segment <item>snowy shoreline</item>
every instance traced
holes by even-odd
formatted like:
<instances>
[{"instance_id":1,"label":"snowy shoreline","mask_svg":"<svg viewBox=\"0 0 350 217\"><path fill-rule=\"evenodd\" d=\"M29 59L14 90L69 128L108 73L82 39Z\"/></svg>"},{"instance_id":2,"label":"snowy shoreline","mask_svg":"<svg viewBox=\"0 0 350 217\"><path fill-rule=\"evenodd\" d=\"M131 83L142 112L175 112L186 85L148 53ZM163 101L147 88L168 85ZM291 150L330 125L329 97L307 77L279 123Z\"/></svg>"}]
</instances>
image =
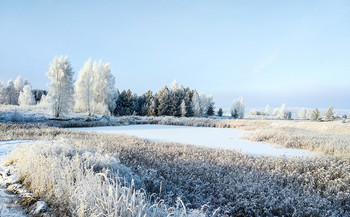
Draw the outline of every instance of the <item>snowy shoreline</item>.
<instances>
[{"instance_id":1,"label":"snowy shoreline","mask_svg":"<svg viewBox=\"0 0 350 217\"><path fill-rule=\"evenodd\" d=\"M24 217L41 213L45 212L49 209L44 201L36 200L31 193L28 192L23 185L18 183L18 178L15 173L14 169L11 167L4 167L2 161L3 158L12 151L16 147L21 145L25 145L34 142L30 140L1 140L0 143L0 216L15 217ZM26 208L21 205L21 200L34 200L33 204Z\"/></svg>"}]
</instances>

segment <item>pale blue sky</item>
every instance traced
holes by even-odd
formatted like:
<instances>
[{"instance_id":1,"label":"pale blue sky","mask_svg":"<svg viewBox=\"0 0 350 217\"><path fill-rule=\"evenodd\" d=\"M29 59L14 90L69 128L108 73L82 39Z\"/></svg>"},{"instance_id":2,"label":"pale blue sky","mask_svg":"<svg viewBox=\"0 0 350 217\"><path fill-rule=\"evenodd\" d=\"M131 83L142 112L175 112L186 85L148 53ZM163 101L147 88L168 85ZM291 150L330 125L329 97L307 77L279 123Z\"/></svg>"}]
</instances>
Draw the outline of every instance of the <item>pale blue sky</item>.
<instances>
[{"instance_id":1,"label":"pale blue sky","mask_svg":"<svg viewBox=\"0 0 350 217\"><path fill-rule=\"evenodd\" d=\"M244 0L246 1L173 1L167 0L155 1L33 1L0 0L0 79L4 81L21 75L29 80L34 88L46 88L48 80L44 74L48 69L49 62L57 55L68 55L76 74L89 57L111 63L112 72L116 78L116 85L120 90L130 88L133 92L142 93L149 89L156 91L175 80L182 84L206 93L213 93L216 106L229 107L233 99L243 95L247 107L263 107L269 103L271 107L280 106L283 102L292 107L327 107L331 105L338 108L350 108L350 1L325 0L277 1Z\"/></svg>"}]
</instances>

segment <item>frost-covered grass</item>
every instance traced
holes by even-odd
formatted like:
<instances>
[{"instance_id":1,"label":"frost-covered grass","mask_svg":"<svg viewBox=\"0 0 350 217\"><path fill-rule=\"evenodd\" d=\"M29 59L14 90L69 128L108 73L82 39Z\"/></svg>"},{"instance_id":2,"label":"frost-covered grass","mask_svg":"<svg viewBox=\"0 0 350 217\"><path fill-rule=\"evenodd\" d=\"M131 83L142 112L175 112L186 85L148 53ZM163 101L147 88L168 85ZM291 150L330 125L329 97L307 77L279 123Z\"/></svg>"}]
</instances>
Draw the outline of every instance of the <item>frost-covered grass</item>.
<instances>
[{"instance_id":1,"label":"frost-covered grass","mask_svg":"<svg viewBox=\"0 0 350 217\"><path fill-rule=\"evenodd\" d=\"M161 201L154 200L142 190L143 184L141 180L128 168L121 164L117 157L105 154L89 149L78 149L66 142L51 142L45 141L24 145L16 149L8 156L3 161L5 165L14 165L17 169L17 174L20 178L22 183L33 193L35 197L40 197L46 200L53 209L53 214L57 216L162 216L166 216L170 214L176 216L182 216L186 215L186 210L182 207L180 199L174 207L168 207ZM200 211L193 211L188 213L190 216L195 214L200 215Z\"/></svg>"},{"instance_id":2,"label":"frost-covered grass","mask_svg":"<svg viewBox=\"0 0 350 217\"><path fill-rule=\"evenodd\" d=\"M49 140L71 144L75 150L86 149L113 156L118 156L121 164L130 168L132 172L138 175L144 184L147 193L155 193L171 205L175 205L179 195L188 210L201 208L204 213L207 208L210 216L217 209L216 214L223 216L283 216L350 216L350 163L340 158L336 158L331 155L320 155L310 158L255 157L229 150L222 150L165 142L153 142L128 136L80 132L56 128L49 128L37 125L22 125L0 124L0 136L21 139L30 139ZM238 121L230 126L254 129L254 124ZM28 160L36 155L23 151L19 156L29 155ZM270 122L260 122L256 127L270 126ZM30 167L26 167L29 174L35 173Z\"/></svg>"},{"instance_id":3,"label":"frost-covered grass","mask_svg":"<svg viewBox=\"0 0 350 217\"><path fill-rule=\"evenodd\" d=\"M345 124L340 122L325 122L321 123L317 122L305 122L283 121L271 121L267 122L265 127L252 127L253 132L245 137L247 139L253 141L274 143L289 148L293 148L302 149L333 156L340 160L350 162L350 123Z\"/></svg>"}]
</instances>

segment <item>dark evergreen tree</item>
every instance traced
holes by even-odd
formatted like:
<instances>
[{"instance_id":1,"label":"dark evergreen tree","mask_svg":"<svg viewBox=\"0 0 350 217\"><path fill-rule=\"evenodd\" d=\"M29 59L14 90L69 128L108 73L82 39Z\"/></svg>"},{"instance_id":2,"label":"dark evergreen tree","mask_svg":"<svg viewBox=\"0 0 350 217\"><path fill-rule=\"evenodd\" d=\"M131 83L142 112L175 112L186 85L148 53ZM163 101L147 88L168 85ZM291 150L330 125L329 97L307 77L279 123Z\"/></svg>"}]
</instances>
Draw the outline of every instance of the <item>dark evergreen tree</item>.
<instances>
[{"instance_id":1,"label":"dark evergreen tree","mask_svg":"<svg viewBox=\"0 0 350 217\"><path fill-rule=\"evenodd\" d=\"M231 116L235 119L239 118L238 117L238 111L235 107L231 112Z\"/></svg>"},{"instance_id":2,"label":"dark evergreen tree","mask_svg":"<svg viewBox=\"0 0 350 217\"><path fill-rule=\"evenodd\" d=\"M170 116L171 114L171 103L170 92L167 86L165 86L157 93L156 97L158 101L158 113L157 111L158 116Z\"/></svg>"},{"instance_id":3,"label":"dark evergreen tree","mask_svg":"<svg viewBox=\"0 0 350 217\"><path fill-rule=\"evenodd\" d=\"M213 104L215 103L211 103L209 106L209 107L206 114L209 116L213 116L215 114L214 111L214 105Z\"/></svg>"},{"instance_id":4,"label":"dark evergreen tree","mask_svg":"<svg viewBox=\"0 0 350 217\"><path fill-rule=\"evenodd\" d=\"M138 112L137 110L138 115L143 116L145 116L147 114L148 106L146 101L146 97L145 99L144 95L140 95L142 96L138 97Z\"/></svg>"},{"instance_id":5,"label":"dark evergreen tree","mask_svg":"<svg viewBox=\"0 0 350 217\"><path fill-rule=\"evenodd\" d=\"M126 91L124 90L122 91L116 102L116 106L114 110L114 115L119 116L131 115L133 111L133 98L131 90L130 89Z\"/></svg>"},{"instance_id":6,"label":"dark evergreen tree","mask_svg":"<svg viewBox=\"0 0 350 217\"><path fill-rule=\"evenodd\" d=\"M182 116L181 105L181 104L185 97L185 90L183 86L182 86L173 91L172 90L171 97L171 115L178 117Z\"/></svg>"},{"instance_id":7,"label":"dark evergreen tree","mask_svg":"<svg viewBox=\"0 0 350 217\"><path fill-rule=\"evenodd\" d=\"M139 98L135 92L132 97L132 115L139 115L141 113L141 109L139 103Z\"/></svg>"},{"instance_id":8,"label":"dark evergreen tree","mask_svg":"<svg viewBox=\"0 0 350 217\"><path fill-rule=\"evenodd\" d=\"M147 116L157 116L158 105L158 101L156 97L152 98L150 101L151 105L149 107L147 114Z\"/></svg>"},{"instance_id":9,"label":"dark evergreen tree","mask_svg":"<svg viewBox=\"0 0 350 217\"><path fill-rule=\"evenodd\" d=\"M140 96L139 99L140 115L143 116L144 116L148 115L148 111L150 106L151 106L151 99L153 99L153 94L151 90L148 90L148 91Z\"/></svg>"},{"instance_id":10,"label":"dark evergreen tree","mask_svg":"<svg viewBox=\"0 0 350 217\"><path fill-rule=\"evenodd\" d=\"M47 91L45 90L34 89L33 91L32 89L33 96L34 94L34 98L36 102L36 103L41 102L39 101L43 98L42 97L47 95Z\"/></svg>"},{"instance_id":11,"label":"dark evergreen tree","mask_svg":"<svg viewBox=\"0 0 350 217\"><path fill-rule=\"evenodd\" d=\"M193 91L188 88L186 88L185 91L185 96L186 112L186 117L193 117L194 115L193 109L192 107L192 103Z\"/></svg>"},{"instance_id":12,"label":"dark evergreen tree","mask_svg":"<svg viewBox=\"0 0 350 217\"><path fill-rule=\"evenodd\" d=\"M218 112L217 113L219 117L220 115L220 118L223 114L223 112L222 108L219 108Z\"/></svg>"}]
</instances>

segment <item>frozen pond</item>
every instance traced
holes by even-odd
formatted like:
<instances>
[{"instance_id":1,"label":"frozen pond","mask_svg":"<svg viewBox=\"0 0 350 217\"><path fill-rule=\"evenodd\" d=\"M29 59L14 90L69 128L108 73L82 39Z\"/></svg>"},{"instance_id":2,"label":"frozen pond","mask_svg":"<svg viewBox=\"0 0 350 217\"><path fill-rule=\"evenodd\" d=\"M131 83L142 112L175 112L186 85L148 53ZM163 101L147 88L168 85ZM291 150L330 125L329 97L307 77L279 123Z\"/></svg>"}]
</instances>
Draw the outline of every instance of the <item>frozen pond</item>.
<instances>
[{"instance_id":1,"label":"frozen pond","mask_svg":"<svg viewBox=\"0 0 350 217\"><path fill-rule=\"evenodd\" d=\"M130 125L128 126L112 126L102 127L80 128L74 128L78 130L100 132L124 134L138 137L148 139L152 141L158 141L175 142L215 148L240 150L244 153L255 155L290 156L309 156L311 153L298 149L280 148L276 148L267 143L257 142L251 142L246 140L240 139L241 134L247 132L241 130L225 128L192 127L182 126L156 125Z\"/></svg>"}]
</instances>

